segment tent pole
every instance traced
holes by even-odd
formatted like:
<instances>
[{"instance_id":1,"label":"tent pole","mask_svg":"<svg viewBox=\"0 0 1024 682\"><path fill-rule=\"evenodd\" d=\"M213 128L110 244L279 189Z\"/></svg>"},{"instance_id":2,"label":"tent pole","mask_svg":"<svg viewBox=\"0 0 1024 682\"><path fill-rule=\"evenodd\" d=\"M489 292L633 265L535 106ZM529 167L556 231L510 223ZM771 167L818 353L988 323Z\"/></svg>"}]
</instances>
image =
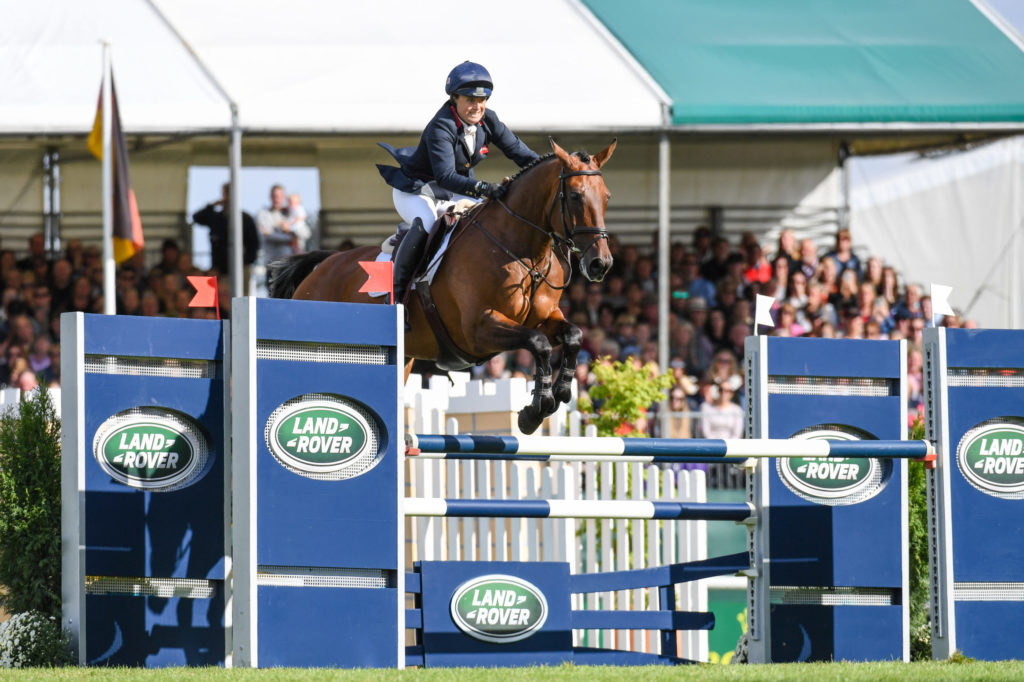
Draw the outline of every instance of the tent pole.
<instances>
[{"instance_id":1,"label":"tent pole","mask_svg":"<svg viewBox=\"0 0 1024 682\"><path fill-rule=\"evenodd\" d=\"M230 172L230 205L224 209L229 210L229 228L231 232L229 243L230 249L231 275L230 282L232 298L243 296L248 292L243 279L243 237L242 214L240 202L241 146L241 129L239 121L238 106L232 101L231 106L232 126L230 136L229 158Z\"/></svg>"},{"instance_id":2,"label":"tent pole","mask_svg":"<svg viewBox=\"0 0 1024 682\"><path fill-rule=\"evenodd\" d=\"M230 206L225 208L229 213L229 267L231 271L231 296L236 297L246 295L242 283L242 234L240 201L241 129L238 105L184 36L163 13L153 0L145 0L154 13L177 38L193 58L196 64L216 90L220 93L229 106L231 118L229 153L230 181Z\"/></svg>"},{"instance_id":3,"label":"tent pole","mask_svg":"<svg viewBox=\"0 0 1024 682\"><path fill-rule=\"evenodd\" d=\"M664 373L669 370L669 326L670 234L670 200L669 187L670 165L670 142L667 131L661 134L659 146L658 203L658 352L660 372Z\"/></svg>"}]
</instances>

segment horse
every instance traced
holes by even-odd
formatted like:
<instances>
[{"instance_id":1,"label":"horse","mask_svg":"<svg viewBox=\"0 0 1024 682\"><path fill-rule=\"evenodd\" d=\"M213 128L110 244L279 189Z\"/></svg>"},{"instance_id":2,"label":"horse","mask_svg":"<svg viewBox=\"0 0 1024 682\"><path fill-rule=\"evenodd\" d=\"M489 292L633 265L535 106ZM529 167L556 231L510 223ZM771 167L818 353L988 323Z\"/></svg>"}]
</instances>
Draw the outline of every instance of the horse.
<instances>
[{"instance_id":1,"label":"horse","mask_svg":"<svg viewBox=\"0 0 1024 682\"><path fill-rule=\"evenodd\" d=\"M509 350L528 349L535 361L533 401L518 413L518 425L523 434L531 434L560 403L569 402L582 336L581 330L566 320L558 303L572 276L574 255L584 276L592 282L601 282L613 264L604 217L610 195L600 170L613 154L617 141L593 156L581 151L569 154L550 139L552 153L538 158L507 181L504 199L487 199L462 216L452 232L443 259L429 283L421 276L408 300L410 330L405 333L406 377L414 359L434 360L442 370L464 369ZM364 247L341 252L319 251L292 256L271 265L269 290L271 297L309 300L386 303L387 297L358 292L368 277L358 263L376 259L378 247ZM560 367L554 380L551 359L553 347L563 345Z\"/></svg>"}]
</instances>

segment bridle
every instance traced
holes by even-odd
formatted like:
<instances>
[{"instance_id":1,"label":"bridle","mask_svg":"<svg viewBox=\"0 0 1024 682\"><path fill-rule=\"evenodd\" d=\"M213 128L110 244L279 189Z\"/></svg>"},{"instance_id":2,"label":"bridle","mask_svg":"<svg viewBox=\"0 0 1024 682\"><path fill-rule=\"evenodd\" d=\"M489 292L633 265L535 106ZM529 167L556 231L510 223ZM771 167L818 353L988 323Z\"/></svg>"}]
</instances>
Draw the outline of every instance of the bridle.
<instances>
[{"instance_id":1,"label":"bridle","mask_svg":"<svg viewBox=\"0 0 1024 682\"><path fill-rule=\"evenodd\" d=\"M529 266L519 257L512 253L492 235L484 229L474 217L472 224L479 229L510 257L519 263L531 276L535 285L543 280L551 288L561 290L568 288L572 277L572 253L582 260L584 255L601 240L609 238L607 230L602 227L572 225L572 218L568 204L566 189L566 179L574 176L602 175L601 170L589 169L566 172L564 165L560 171L558 190L553 196L545 215L550 225L556 199L559 203L559 213L561 217L564 237L553 230L547 230L514 211L502 199L494 199L507 213L521 222L549 237L553 240L556 252L561 253L568 266L569 274L563 286L554 286L547 278L545 274ZM576 246L574 239L577 234L594 234L594 238L582 249Z\"/></svg>"},{"instance_id":2,"label":"bridle","mask_svg":"<svg viewBox=\"0 0 1024 682\"><path fill-rule=\"evenodd\" d=\"M584 226L573 225L570 230L571 219L565 185L566 179L575 176L602 176L601 170L590 170L592 169L565 172L564 166L559 176L559 190L552 200L547 212L550 222L550 217L556 198L558 198L565 237L561 238L572 253L576 254L582 261L584 255L601 240L610 238L607 231L604 227ZM579 249L575 244L575 238L577 234L591 234L596 235L585 248Z\"/></svg>"}]
</instances>

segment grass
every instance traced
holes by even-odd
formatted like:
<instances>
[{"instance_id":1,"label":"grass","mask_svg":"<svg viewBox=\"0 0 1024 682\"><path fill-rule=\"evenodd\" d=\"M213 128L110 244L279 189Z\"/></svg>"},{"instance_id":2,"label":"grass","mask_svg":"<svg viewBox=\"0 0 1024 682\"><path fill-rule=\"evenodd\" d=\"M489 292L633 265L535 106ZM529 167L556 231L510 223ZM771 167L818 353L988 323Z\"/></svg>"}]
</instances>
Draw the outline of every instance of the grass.
<instances>
[{"instance_id":1,"label":"grass","mask_svg":"<svg viewBox=\"0 0 1024 682\"><path fill-rule=\"evenodd\" d=\"M982 681L1024 680L1024 661L995 662L966 661L962 662L884 663L833 663L665 667L626 668L573 666L503 669L482 669L379 670L273 669L257 670L206 668L173 668L154 670L119 668L94 668L34 669L18 671L0 671L0 681L96 680L162 682L200 680L205 681L258 681L282 680L288 682L366 680L425 682L473 681L484 679L488 682L517 682L523 680L551 680L573 682L600 680L631 682L685 681L716 682L720 681L765 682L796 680L812 682L897 680L901 682Z\"/></svg>"}]
</instances>

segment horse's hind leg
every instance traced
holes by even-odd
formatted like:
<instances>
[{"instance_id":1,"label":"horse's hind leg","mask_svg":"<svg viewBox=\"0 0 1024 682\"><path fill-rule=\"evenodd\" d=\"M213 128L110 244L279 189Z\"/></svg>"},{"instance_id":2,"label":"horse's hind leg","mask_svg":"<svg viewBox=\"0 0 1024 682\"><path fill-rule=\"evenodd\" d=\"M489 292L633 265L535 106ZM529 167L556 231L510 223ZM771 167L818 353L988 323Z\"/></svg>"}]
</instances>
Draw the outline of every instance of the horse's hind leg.
<instances>
[{"instance_id":1,"label":"horse's hind leg","mask_svg":"<svg viewBox=\"0 0 1024 682\"><path fill-rule=\"evenodd\" d=\"M582 331L561 317L560 310L558 315L550 318L541 326L541 330L551 339L554 345L562 345L562 356L560 365L557 375L554 380L553 395L556 401L556 406L561 403L568 403L571 398L571 389L574 378L578 355L582 340Z\"/></svg>"},{"instance_id":2,"label":"horse's hind leg","mask_svg":"<svg viewBox=\"0 0 1024 682\"><path fill-rule=\"evenodd\" d=\"M552 346L547 336L541 331L522 326L500 313L492 310L487 312L477 326L475 337L478 345L484 347L512 349L524 348L530 351L535 361L533 401L519 412L518 423L520 430L525 434L531 434L539 427L544 418L553 413L557 406L552 390L552 377L551 360Z\"/></svg>"}]
</instances>

